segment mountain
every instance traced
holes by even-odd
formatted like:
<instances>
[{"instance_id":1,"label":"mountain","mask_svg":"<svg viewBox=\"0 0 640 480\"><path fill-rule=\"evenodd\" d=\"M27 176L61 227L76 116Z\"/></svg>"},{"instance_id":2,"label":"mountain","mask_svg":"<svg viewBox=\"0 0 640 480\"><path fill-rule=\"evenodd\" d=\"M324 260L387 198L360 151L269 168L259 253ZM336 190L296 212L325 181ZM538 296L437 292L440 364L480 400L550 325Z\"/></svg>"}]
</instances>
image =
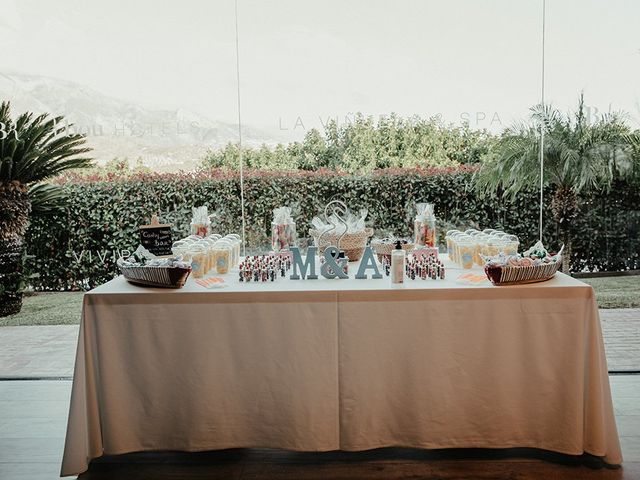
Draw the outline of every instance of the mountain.
<instances>
[{"instance_id":1,"label":"mountain","mask_svg":"<svg viewBox=\"0 0 640 480\"><path fill-rule=\"evenodd\" d=\"M191 170L197 166L208 149L219 148L229 142L236 142L238 137L237 125L213 120L199 114L185 110L149 109L135 103L107 96L85 85L54 78L27 74L0 73L0 100L10 100L15 115L25 111L63 115L71 126L69 130L87 134L89 144L94 150L93 155L100 164L115 158L128 158L132 163L140 159L143 164L157 171ZM243 126L243 143L249 146L274 143L273 136L256 128Z\"/></svg>"}]
</instances>

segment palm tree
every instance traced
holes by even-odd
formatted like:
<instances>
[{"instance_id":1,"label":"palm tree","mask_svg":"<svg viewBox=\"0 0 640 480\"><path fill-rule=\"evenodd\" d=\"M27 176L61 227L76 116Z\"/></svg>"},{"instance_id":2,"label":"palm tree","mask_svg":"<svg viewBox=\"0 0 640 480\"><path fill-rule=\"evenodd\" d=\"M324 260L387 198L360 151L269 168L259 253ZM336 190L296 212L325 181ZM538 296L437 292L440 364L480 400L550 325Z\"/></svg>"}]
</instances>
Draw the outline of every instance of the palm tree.
<instances>
[{"instance_id":1,"label":"palm tree","mask_svg":"<svg viewBox=\"0 0 640 480\"><path fill-rule=\"evenodd\" d=\"M572 221L578 215L581 192L588 189L606 189L610 187L614 179L636 174L638 169L638 148L640 136L629 128L620 113L611 113L588 118L582 93L575 114L564 114L548 105L538 105L531 108L531 119L527 122L520 122L505 130L487 157L476 177L477 186L486 193L501 191L504 196L513 198L521 191L540 184L540 131L544 130L544 186L553 190L551 209L565 246L563 271L568 273L571 254Z\"/></svg>"},{"instance_id":2,"label":"palm tree","mask_svg":"<svg viewBox=\"0 0 640 480\"><path fill-rule=\"evenodd\" d=\"M31 113L24 113L14 121L11 117L9 102L1 102L0 107L0 317L19 312L22 304L23 275L22 271L25 252L23 241L28 224L31 210L46 212L57 206L64 195L59 187L41 183L66 170L86 167L91 164L91 160L82 156L91 150L85 146L85 136L78 134L67 134L67 126L63 124L63 117L52 117L45 114L36 116Z\"/></svg>"}]
</instances>

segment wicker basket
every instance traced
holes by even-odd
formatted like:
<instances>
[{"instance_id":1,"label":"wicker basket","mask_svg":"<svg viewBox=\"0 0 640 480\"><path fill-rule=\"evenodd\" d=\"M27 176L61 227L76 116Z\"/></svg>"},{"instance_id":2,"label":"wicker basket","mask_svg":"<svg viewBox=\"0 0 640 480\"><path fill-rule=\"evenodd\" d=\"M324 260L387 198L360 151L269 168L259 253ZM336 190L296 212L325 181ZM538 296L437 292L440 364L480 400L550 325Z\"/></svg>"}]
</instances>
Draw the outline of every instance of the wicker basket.
<instances>
[{"instance_id":1,"label":"wicker basket","mask_svg":"<svg viewBox=\"0 0 640 480\"><path fill-rule=\"evenodd\" d=\"M359 260L362 256L368 240L373 234L373 228L366 228L364 231L352 234L350 233L345 234L340 241L340 249L344 251L350 262ZM314 243L318 248L321 255L323 254L326 247L331 246L336 246L339 239L339 235L328 233L321 236L320 232L312 228L309 232L314 239Z\"/></svg>"},{"instance_id":2,"label":"wicker basket","mask_svg":"<svg viewBox=\"0 0 640 480\"><path fill-rule=\"evenodd\" d=\"M123 275L128 281L137 285L178 289L183 287L191 271L191 267L186 268L180 267L165 267L143 266L128 266L118 265Z\"/></svg>"},{"instance_id":3,"label":"wicker basket","mask_svg":"<svg viewBox=\"0 0 640 480\"><path fill-rule=\"evenodd\" d=\"M496 286L515 285L539 282L545 281L551 279L560 267L562 263L561 259L556 262L534 266L525 267L509 266L498 266L486 265L484 269L489 280Z\"/></svg>"},{"instance_id":4,"label":"wicker basket","mask_svg":"<svg viewBox=\"0 0 640 480\"><path fill-rule=\"evenodd\" d=\"M373 239L371 242L371 246L376 254L379 261L382 261L384 257L390 258L392 252L395 248L395 242L392 243L388 242L384 242L378 239ZM414 243L407 243L402 245L402 249L407 253L413 251L415 247Z\"/></svg>"}]
</instances>

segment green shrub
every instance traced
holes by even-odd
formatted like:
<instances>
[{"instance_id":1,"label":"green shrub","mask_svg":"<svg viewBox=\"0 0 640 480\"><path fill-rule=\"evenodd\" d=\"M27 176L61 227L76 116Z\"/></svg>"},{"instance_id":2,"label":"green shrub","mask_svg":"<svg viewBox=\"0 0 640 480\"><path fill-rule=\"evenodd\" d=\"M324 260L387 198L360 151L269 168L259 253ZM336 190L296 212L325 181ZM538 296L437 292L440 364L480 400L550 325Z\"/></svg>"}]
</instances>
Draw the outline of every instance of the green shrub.
<instances>
[{"instance_id":1,"label":"green shrub","mask_svg":"<svg viewBox=\"0 0 640 480\"><path fill-rule=\"evenodd\" d=\"M281 144L271 147L264 145L258 148L243 147L242 151L244 165L249 168L276 171L293 170L338 169L353 173L363 173L386 168L416 168L445 167L479 162L496 139L485 130L472 130L467 123L460 127L444 124L436 119L424 119L417 116L405 118L393 114L380 117L376 122L373 117L357 114L339 124L335 120L327 121L322 134L316 129L309 130L302 142L293 142L286 145ZM239 164L239 149L237 144L229 143L224 148L210 151L203 161L203 169L224 168L237 171Z\"/></svg>"},{"instance_id":2,"label":"green shrub","mask_svg":"<svg viewBox=\"0 0 640 480\"><path fill-rule=\"evenodd\" d=\"M211 212L217 211L216 229L221 232L239 232L241 228L239 177L225 170L209 173L179 174L134 174L121 179L115 174L84 177L68 177L62 184L69 194L67 214L33 219L27 235L29 253L36 256L28 266L40 276L33 281L37 290L71 290L93 288L117 275L115 261L120 251L136 249L138 242L138 226L147 222L152 213L159 212L162 220L174 225L174 239L188 234L192 206L208 205ZM299 237L307 236L310 221L330 199L341 198L353 209L368 208L369 220L378 233L411 234L414 202L434 202L441 236L446 229L460 227L500 228L519 236L526 248L538 238L538 192L522 193L511 203L494 197L480 198L472 186L473 166L445 169L416 170L387 170L359 176L326 171L310 172L282 172L248 171L245 179L246 229L248 247L268 247L272 209L279 206L297 204L297 222ZM576 222L576 234L572 261L574 270L614 270L639 268L640 236L640 195L637 189L619 183L609 193L603 192L584 199L582 211ZM559 248L556 228L547 209L544 239L551 249Z\"/></svg>"}]
</instances>

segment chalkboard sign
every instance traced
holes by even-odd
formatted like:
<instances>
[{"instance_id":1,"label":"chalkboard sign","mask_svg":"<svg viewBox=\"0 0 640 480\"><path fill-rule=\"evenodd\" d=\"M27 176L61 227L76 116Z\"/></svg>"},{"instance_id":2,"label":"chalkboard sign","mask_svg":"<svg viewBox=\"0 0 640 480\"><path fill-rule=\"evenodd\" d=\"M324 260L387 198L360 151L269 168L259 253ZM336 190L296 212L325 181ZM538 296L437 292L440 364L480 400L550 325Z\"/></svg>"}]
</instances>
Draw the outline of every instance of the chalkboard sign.
<instances>
[{"instance_id":1,"label":"chalkboard sign","mask_svg":"<svg viewBox=\"0 0 640 480\"><path fill-rule=\"evenodd\" d=\"M157 256L172 255L171 247L172 243L171 224L160 224L156 215L154 215L150 225L143 225L139 227L140 237L140 244L151 253Z\"/></svg>"}]
</instances>

